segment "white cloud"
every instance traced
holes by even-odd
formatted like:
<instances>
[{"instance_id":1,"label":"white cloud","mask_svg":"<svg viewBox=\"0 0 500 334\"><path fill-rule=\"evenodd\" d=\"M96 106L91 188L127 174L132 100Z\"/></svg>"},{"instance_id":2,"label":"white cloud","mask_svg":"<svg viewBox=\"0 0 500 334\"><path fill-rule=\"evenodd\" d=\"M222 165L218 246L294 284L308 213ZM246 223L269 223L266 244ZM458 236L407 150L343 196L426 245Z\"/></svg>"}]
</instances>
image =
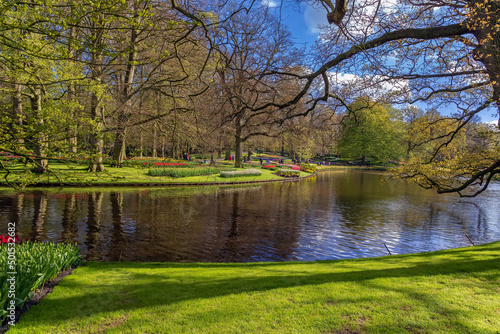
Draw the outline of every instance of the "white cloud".
<instances>
[{"instance_id":1,"label":"white cloud","mask_svg":"<svg viewBox=\"0 0 500 334\"><path fill-rule=\"evenodd\" d=\"M388 80L391 78L378 75L370 77L371 76L360 76L350 73L335 73L329 72L328 75L331 85L335 87L335 86L349 90L352 94L357 96L366 95L375 98L380 98L385 95L397 93L402 94L408 94L408 80L396 79Z\"/></svg>"},{"instance_id":2,"label":"white cloud","mask_svg":"<svg viewBox=\"0 0 500 334\"><path fill-rule=\"evenodd\" d=\"M314 7L310 5L307 5L304 14L304 18L306 22L307 26L309 32L314 33L319 33L320 31L319 25L329 25L327 19L327 10L323 7Z\"/></svg>"},{"instance_id":3,"label":"white cloud","mask_svg":"<svg viewBox=\"0 0 500 334\"><path fill-rule=\"evenodd\" d=\"M494 120L485 122L484 123L489 125L491 126L498 127L499 125L499 121L497 120Z\"/></svg>"},{"instance_id":4,"label":"white cloud","mask_svg":"<svg viewBox=\"0 0 500 334\"><path fill-rule=\"evenodd\" d=\"M279 6L280 6L280 2L276 0L261 0L261 5L270 8L275 8Z\"/></svg>"}]
</instances>

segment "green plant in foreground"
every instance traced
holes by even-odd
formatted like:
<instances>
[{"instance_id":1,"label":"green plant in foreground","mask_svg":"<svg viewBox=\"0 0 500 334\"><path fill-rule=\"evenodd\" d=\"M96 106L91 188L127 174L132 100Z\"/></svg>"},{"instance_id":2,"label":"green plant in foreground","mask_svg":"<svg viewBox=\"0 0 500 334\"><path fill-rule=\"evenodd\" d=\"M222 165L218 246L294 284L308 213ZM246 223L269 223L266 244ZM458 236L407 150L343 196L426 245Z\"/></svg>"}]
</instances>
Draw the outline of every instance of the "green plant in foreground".
<instances>
[{"instance_id":1,"label":"green plant in foreground","mask_svg":"<svg viewBox=\"0 0 500 334\"><path fill-rule=\"evenodd\" d=\"M14 299L16 308L20 308L33 297L35 290L51 279L55 278L61 271L79 263L81 259L80 250L76 245L65 244L29 242L14 245L14 255L9 257L8 243L4 243L0 244L0 323L4 321L8 314L7 308L10 300ZM16 274L7 274L12 271ZM9 266L12 264L16 270ZM15 287L14 291L10 290Z\"/></svg>"}]
</instances>

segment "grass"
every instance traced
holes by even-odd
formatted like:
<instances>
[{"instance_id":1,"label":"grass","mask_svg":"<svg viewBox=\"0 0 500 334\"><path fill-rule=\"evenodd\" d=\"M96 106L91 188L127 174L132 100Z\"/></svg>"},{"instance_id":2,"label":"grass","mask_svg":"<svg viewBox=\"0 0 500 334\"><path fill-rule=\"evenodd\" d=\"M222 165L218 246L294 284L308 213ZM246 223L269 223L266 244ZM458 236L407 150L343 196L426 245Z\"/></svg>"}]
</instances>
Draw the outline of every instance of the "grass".
<instances>
[{"instance_id":1,"label":"grass","mask_svg":"<svg viewBox=\"0 0 500 334\"><path fill-rule=\"evenodd\" d=\"M24 174L21 164L11 170L12 174L8 177L11 182L21 181L27 183L41 183L89 185L107 184L111 183L121 185L143 183L151 184L160 183L208 183L215 182L219 183L248 182L270 180L282 180L283 178L273 174L273 171L262 169L262 176L247 176L237 177L229 179L220 177L218 174L175 178L167 176L152 176L147 174L149 169L145 168L124 167L120 168L106 166L105 172L99 173L91 173L86 170L87 166L82 165L62 164L52 164L48 166L55 173L49 173L41 175L35 174ZM0 171L0 185L5 185L3 178L5 172ZM242 170L226 166L217 169L232 170ZM301 176L308 176L308 173L301 173Z\"/></svg>"},{"instance_id":2,"label":"grass","mask_svg":"<svg viewBox=\"0 0 500 334\"><path fill-rule=\"evenodd\" d=\"M89 263L64 279L42 303L33 307L9 333L285 333L498 333L500 326L500 242L486 245L429 253L352 260L278 263L219 264L203 263L192 264L172 263Z\"/></svg>"}]
</instances>

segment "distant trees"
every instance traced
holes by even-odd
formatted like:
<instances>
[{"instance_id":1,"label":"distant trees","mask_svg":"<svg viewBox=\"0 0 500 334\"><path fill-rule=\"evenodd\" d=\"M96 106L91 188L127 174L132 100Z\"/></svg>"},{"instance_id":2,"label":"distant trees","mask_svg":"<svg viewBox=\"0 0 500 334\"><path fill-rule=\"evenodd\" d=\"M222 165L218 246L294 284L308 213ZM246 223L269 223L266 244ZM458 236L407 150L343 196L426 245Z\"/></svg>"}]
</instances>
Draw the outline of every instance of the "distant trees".
<instances>
[{"instance_id":1,"label":"distant trees","mask_svg":"<svg viewBox=\"0 0 500 334\"><path fill-rule=\"evenodd\" d=\"M404 143L406 136L405 125L399 112L389 106L376 103L367 98L360 98L349 106L350 112L346 119L344 120L338 144L338 152L342 157L353 158L361 158L361 163L365 165L368 158L385 164L389 159L400 160L404 155Z\"/></svg>"}]
</instances>

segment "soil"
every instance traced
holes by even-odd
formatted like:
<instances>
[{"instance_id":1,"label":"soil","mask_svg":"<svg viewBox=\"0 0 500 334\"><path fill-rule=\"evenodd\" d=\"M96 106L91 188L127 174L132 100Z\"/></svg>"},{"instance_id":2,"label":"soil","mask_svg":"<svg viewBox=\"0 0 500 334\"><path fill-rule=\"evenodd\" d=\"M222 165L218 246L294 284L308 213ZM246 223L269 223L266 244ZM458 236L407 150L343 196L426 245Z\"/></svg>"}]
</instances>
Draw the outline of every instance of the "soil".
<instances>
[{"instance_id":1,"label":"soil","mask_svg":"<svg viewBox=\"0 0 500 334\"><path fill-rule=\"evenodd\" d=\"M15 319L15 323L18 323L21 316L25 313L33 306L37 304L48 294L52 292L54 288L63 278L72 273L75 268L70 268L60 272L57 277L45 283L42 288L37 290L31 300L25 303L21 309L16 309ZM7 318L0 327L0 334L7 332L9 328L9 323L8 325L9 318Z\"/></svg>"}]
</instances>

